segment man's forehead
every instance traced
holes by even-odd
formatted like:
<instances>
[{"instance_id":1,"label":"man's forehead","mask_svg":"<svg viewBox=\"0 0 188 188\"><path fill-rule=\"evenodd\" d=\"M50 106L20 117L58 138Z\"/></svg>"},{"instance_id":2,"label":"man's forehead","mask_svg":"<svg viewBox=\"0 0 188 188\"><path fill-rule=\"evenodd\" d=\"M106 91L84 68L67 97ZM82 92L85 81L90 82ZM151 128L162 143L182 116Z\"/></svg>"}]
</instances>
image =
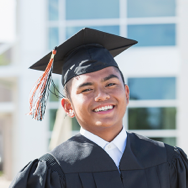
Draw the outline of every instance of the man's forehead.
<instances>
[{"instance_id":1,"label":"man's forehead","mask_svg":"<svg viewBox=\"0 0 188 188\"><path fill-rule=\"evenodd\" d=\"M81 84L81 82L88 82L99 81L99 80L103 81L104 78L112 74L116 75L116 76L120 77L120 75L117 69L118 68L112 67L106 67L108 68L101 69L101 70L89 73L87 73L77 76L73 78L72 79L72 83L79 84Z\"/></svg>"}]
</instances>

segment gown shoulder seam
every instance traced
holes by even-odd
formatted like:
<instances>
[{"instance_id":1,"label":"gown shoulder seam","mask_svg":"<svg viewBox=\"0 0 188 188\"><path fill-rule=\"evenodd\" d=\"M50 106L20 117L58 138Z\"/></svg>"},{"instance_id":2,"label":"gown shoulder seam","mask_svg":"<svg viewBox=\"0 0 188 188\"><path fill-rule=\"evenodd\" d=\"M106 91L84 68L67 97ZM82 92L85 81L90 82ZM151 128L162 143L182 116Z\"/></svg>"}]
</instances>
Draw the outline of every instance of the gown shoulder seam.
<instances>
[{"instance_id":1,"label":"gown shoulder seam","mask_svg":"<svg viewBox=\"0 0 188 188\"><path fill-rule=\"evenodd\" d=\"M48 169L49 167L54 173L54 171L57 172L60 178L62 184L65 186L65 175L59 163L54 156L50 153L47 153L45 154L39 158L39 161L45 161L47 165Z\"/></svg>"}]
</instances>

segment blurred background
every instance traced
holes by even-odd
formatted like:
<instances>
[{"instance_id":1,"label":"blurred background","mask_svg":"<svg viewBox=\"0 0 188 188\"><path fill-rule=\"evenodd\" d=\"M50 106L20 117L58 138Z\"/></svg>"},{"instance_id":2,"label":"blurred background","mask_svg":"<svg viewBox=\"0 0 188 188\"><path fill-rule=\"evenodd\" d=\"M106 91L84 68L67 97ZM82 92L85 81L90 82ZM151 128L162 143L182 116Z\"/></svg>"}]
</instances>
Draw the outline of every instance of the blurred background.
<instances>
[{"instance_id":1,"label":"blurred background","mask_svg":"<svg viewBox=\"0 0 188 188\"><path fill-rule=\"evenodd\" d=\"M130 102L123 123L126 129L146 136L150 138L181 147L188 153L188 33L188 0L182 0L78 0L5 0L0 0L0 188L7 187L9 183L18 171L26 165L29 161L39 157L79 131L79 126L76 119L70 119L66 117L60 105L60 99L50 94L49 101L44 119L41 123L31 119L27 114L29 110L29 105L28 100L30 91L36 81L42 72L38 71L29 70L28 67L37 61L56 46L60 44L84 27L89 27L122 36L137 40L138 44L124 52L115 58L119 64L126 81L130 88ZM60 91L63 89L60 82L61 76L54 75L53 78Z\"/></svg>"}]
</instances>

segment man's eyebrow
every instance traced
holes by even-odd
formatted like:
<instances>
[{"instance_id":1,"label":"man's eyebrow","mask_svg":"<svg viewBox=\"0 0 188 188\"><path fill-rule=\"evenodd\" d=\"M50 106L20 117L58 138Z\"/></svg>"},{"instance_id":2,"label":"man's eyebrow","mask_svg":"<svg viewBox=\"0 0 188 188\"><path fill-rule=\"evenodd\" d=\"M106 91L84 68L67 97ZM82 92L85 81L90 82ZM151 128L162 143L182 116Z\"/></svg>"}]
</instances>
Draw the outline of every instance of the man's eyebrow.
<instances>
[{"instance_id":1,"label":"man's eyebrow","mask_svg":"<svg viewBox=\"0 0 188 188\"><path fill-rule=\"evenodd\" d=\"M119 77L113 74L110 75L102 79L103 82L108 80L112 78L116 78L119 79ZM78 86L77 89L79 89L86 86L91 86L94 84L91 82L87 82L85 83L84 83Z\"/></svg>"},{"instance_id":2,"label":"man's eyebrow","mask_svg":"<svg viewBox=\"0 0 188 188\"><path fill-rule=\"evenodd\" d=\"M85 86L90 86L94 84L90 82L85 82L87 83L84 83L78 86L77 89L79 89Z\"/></svg>"},{"instance_id":3,"label":"man's eyebrow","mask_svg":"<svg viewBox=\"0 0 188 188\"><path fill-rule=\"evenodd\" d=\"M113 74L110 75L102 79L102 81L106 81L112 78L116 78L119 79L119 77Z\"/></svg>"}]
</instances>

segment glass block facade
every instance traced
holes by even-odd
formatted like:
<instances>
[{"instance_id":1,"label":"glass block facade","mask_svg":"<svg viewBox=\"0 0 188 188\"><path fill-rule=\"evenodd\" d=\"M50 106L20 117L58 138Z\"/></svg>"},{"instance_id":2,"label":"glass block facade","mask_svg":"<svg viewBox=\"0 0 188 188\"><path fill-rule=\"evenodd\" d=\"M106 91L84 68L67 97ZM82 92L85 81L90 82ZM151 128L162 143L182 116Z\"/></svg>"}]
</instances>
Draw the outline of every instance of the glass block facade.
<instances>
[{"instance_id":1,"label":"glass block facade","mask_svg":"<svg viewBox=\"0 0 188 188\"><path fill-rule=\"evenodd\" d=\"M93 1L89 0L81 0L77 1L73 0L48 0L48 18L47 22L48 36L48 49L51 50L84 27L88 27L138 40L138 44L133 47L135 49L153 48L176 47L176 0L141 0L97 0ZM127 77L125 74L127 82L126 82L130 88L130 103L125 116L124 123L126 129L143 134L147 133L148 137L174 145L176 144L176 132L177 128L176 121L176 115L177 111L176 106L176 102L177 98L176 93L177 85L175 76L144 76ZM49 128L51 132L55 119L56 109L51 109ZM80 129L76 119L72 119L72 129L74 133ZM51 97L50 99L51 103L60 103ZM160 135L162 130L164 134ZM171 130L170 134L167 133Z\"/></svg>"},{"instance_id":2,"label":"glass block facade","mask_svg":"<svg viewBox=\"0 0 188 188\"><path fill-rule=\"evenodd\" d=\"M56 45L60 44L64 40L68 38L84 27L89 27L112 33L135 39L139 41L138 46L172 46L176 45L176 23L175 19L176 15L176 7L175 0L166 0L162 1L154 0L146 0L142 1L138 0L104 0L102 1L98 0L94 1L88 0L82 0L78 1L72 0L48 0L48 18L49 24L48 30L49 42L48 44L50 50Z\"/></svg>"}]
</instances>

